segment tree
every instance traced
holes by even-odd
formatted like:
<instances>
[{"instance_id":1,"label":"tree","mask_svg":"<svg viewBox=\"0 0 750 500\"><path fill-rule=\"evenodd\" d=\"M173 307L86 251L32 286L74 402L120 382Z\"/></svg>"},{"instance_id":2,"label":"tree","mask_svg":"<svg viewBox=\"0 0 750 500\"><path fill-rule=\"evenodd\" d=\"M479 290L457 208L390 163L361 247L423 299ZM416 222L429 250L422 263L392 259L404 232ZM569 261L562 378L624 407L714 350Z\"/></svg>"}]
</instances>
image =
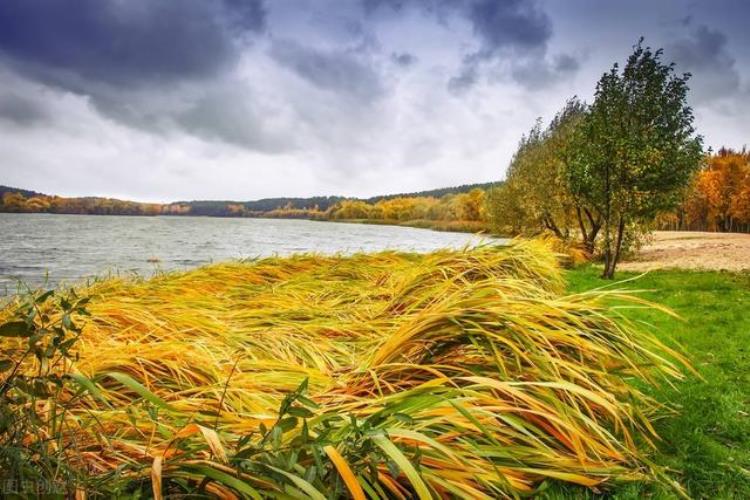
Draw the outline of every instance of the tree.
<instances>
[{"instance_id":1,"label":"tree","mask_svg":"<svg viewBox=\"0 0 750 500\"><path fill-rule=\"evenodd\" d=\"M18 193L11 192L7 192L3 194L2 201L2 208L4 212L26 212L26 199L22 194Z\"/></svg>"},{"instance_id":2,"label":"tree","mask_svg":"<svg viewBox=\"0 0 750 500\"><path fill-rule=\"evenodd\" d=\"M747 174L747 158L742 154L736 153L730 150L723 149L710 159L707 170L702 173L705 180L706 196L718 230L725 232L734 230L736 219L742 218L737 209L737 201L743 188L743 184Z\"/></svg>"},{"instance_id":3,"label":"tree","mask_svg":"<svg viewBox=\"0 0 750 500\"><path fill-rule=\"evenodd\" d=\"M686 103L689 74L675 75L674 65L661 62L662 51L643 47L641 38L621 73L617 64L601 77L597 85L594 102L578 129L570 151L569 182L572 194L591 207L603 223L603 246L604 266L603 277L612 279L625 241L631 242L652 223L658 213L674 209L679 202L680 192L700 165L702 154L702 138L695 135L692 110Z\"/></svg>"},{"instance_id":4,"label":"tree","mask_svg":"<svg viewBox=\"0 0 750 500\"><path fill-rule=\"evenodd\" d=\"M500 232L535 234L545 231L553 233L562 240L568 240L578 234L583 245L591 252L602 223L582 201L573 196L568 186L567 173L571 142L576 129L586 113L586 105L572 97L544 130L540 121L523 137L507 171L505 184L493 193L490 206L494 228Z\"/></svg>"}]
</instances>

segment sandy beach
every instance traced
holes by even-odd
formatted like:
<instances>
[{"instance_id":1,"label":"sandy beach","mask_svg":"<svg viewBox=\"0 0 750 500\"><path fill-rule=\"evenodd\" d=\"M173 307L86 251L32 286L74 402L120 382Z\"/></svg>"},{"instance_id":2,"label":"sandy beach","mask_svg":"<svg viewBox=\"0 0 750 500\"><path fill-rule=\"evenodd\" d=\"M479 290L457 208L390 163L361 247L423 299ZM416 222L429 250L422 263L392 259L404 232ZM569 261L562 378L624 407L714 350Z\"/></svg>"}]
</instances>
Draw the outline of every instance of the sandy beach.
<instances>
[{"instance_id":1,"label":"sandy beach","mask_svg":"<svg viewBox=\"0 0 750 500\"><path fill-rule=\"evenodd\" d=\"M666 268L701 269L737 271L750 270L750 234L699 232L684 232L661 231L653 233L651 242L645 246L636 257L618 266L621 270L644 271Z\"/></svg>"}]
</instances>

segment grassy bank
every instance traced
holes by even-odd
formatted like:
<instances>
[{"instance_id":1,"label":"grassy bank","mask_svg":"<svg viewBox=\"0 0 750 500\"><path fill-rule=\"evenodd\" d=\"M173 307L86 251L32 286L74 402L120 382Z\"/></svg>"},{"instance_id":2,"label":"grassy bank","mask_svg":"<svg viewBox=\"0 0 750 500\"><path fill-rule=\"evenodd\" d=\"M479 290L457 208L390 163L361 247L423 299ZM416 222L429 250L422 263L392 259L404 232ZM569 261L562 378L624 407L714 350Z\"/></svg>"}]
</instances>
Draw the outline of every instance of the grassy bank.
<instances>
[{"instance_id":1,"label":"grassy bank","mask_svg":"<svg viewBox=\"0 0 750 500\"><path fill-rule=\"evenodd\" d=\"M519 242L510 247L414 254L384 253L346 257L301 256L215 265L147 280L109 279L78 291L80 297L44 294L26 297L0 313L4 371L16 378L3 383L2 473L11 479L51 481L68 491L77 485L109 495L207 493L220 496L337 498L452 497L492 498L531 493L561 482L607 491L633 481L672 483L660 466L649 463L642 444L655 439L649 423L666 411L644 393L655 382L678 381L688 369L677 354L651 335L648 328L625 321L608 303L642 304L621 294L601 292L566 295L563 277L550 250L543 242Z\"/></svg>"},{"instance_id":2,"label":"grassy bank","mask_svg":"<svg viewBox=\"0 0 750 500\"><path fill-rule=\"evenodd\" d=\"M659 336L666 339L675 339L685 347L704 380L692 377L674 388L667 386L649 392L659 401L671 403L679 410L679 414L657 421L654 426L662 438L658 452L651 457L656 462L680 472L676 476L694 498L750 499L750 274L668 270L651 272L637 280L616 285L628 289L651 289L643 297L662 303L677 312L684 320L678 321L647 309L631 309L623 312L627 317L654 325ZM598 278L600 270L589 267L566 272L569 290L573 292L588 290L610 284ZM674 494L653 484L636 484L615 489L618 498L641 498L648 495L671 498ZM547 493L550 498L578 498L591 495L577 489L555 488ZM631 273L618 273L618 279L632 278L638 275Z\"/></svg>"}]
</instances>

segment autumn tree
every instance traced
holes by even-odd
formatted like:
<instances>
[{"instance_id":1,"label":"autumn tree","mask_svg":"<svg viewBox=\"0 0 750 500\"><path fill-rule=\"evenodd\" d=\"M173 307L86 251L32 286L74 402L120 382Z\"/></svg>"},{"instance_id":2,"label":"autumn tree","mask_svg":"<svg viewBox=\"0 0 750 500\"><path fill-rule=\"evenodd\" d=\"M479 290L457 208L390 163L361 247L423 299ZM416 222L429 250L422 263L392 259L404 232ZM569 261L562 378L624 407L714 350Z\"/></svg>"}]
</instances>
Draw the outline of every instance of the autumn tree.
<instances>
[{"instance_id":1,"label":"autumn tree","mask_svg":"<svg viewBox=\"0 0 750 500\"><path fill-rule=\"evenodd\" d=\"M502 232L533 234L545 231L551 232L564 241L579 236L583 245L592 253L601 224L600 218L581 200L575 197L568 186L568 165L571 155L571 142L578 127L586 113L586 105L573 97L556 115L546 128L542 128L540 121L522 138L506 174L506 182L492 193L491 211L494 228Z\"/></svg>"},{"instance_id":2,"label":"autumn tree","mask_svg":"<svg viewBox=\"0 0 750 500\"><path fill-rule=\"evenodd\" d=\"M743 154L739 154L729 150L723 149L709 160L708 167L702 174L702 189L709 207L709 212L717 229L725 232L734 230L737 220L742 218L742 210L738 210L738 202L743 188L743 184L747 176L748 164L747 159Z\"/></svg>"},{"instance_id":3,"label":"autumn tree","mask_svg":"<svg viewBox=\"0 0 750 500\"><path fill-rule=\"evenodd\" d=\"M603 277L612 279L625 241L631 241L652 222L659 212L673 209L678 204L680 191L699 167L702 156L702 138L695 135L693 111L686 103L689 74L675 75L674 65L662 62L662 51L643 47L641 39L621 72L617 64L601 77L597 85L594 102L578 128L570 151L569 182L572 194L592 208L603 223L602 251L604 259Z\"/></svg>"},{"instance_id":4,"label":"autumn tree","mask_svg":"<svg viewBox=\"0 0 750 500\"><path fill-rule=\"evenodd\" d=\"M525 227L524 222L526 217L522 202L523 195L517 185L506 181L497 185L488 192L488 207L490 226L494 233L504 235L514 236L522 233Z\"/></svg>"},{"instance_id":5,"label":"autumn tree","mask_svg":"<svg viewBox=\"0 0 750 500\"><path fill-rule=\"evenodd\" d=\"M22 212L26 211L26 199L23 195L19 193L8 192L3 194L1 207L3 212Z\"/></svg>"}]
</instances>

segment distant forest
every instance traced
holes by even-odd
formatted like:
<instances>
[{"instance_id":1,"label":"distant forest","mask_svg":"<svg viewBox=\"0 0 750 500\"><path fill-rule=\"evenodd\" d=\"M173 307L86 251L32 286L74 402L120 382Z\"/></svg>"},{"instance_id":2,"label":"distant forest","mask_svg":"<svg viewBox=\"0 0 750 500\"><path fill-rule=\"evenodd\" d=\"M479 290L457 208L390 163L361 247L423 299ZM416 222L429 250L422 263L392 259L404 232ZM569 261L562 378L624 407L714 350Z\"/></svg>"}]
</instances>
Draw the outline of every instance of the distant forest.
<instances>
[{"instance_id":1,"label":"distant forest","mask_svg":"<svg viewBox=\"0 0 750 500\"><path fill-rule=\"evenodd\" d=\"M231 217L261 217L265 216L285 218L315 218L326 219L326 213L333 213L344 201L355 201L375 205L380 202L404 198L408 199L419 198L439 199L447 196L464 194L477 189L485 191L496 183L481 183L456 186L411 193L389 194L362 199L339 196L321 196L305 198L293 197L268 198L252 201L209 200L203 201L180 201L166 204L144 203L100 197L61 197L19 188L0 186L0 212L88 214L101 215L185 215Z\"/></svg>"},{"instance_id":2,"label":"distant forest","mask_svg":"<svg viewBox=\"0 0 750 500\"><path fill-rule=\"evenodd\" d=\"M376 196L365 199L336 196L322 196L303 198L291 198L287 197L271 198L243 202L233 201L182 201L177 204L191 207L190 215L227 216L237 215L236 210L230 212L229 207L243 206L250 214L261 214L281 209L308 210L315 208L324 212L345 200L354 200L363 201L369 204L375 204L380 201L398 198L420 198L429 197L440 198L449 194L465 193L478 188L484 190L491 188L495 183L480 183L441 188L411 193L402 193Z\"/></svg>"}]
</instances>

